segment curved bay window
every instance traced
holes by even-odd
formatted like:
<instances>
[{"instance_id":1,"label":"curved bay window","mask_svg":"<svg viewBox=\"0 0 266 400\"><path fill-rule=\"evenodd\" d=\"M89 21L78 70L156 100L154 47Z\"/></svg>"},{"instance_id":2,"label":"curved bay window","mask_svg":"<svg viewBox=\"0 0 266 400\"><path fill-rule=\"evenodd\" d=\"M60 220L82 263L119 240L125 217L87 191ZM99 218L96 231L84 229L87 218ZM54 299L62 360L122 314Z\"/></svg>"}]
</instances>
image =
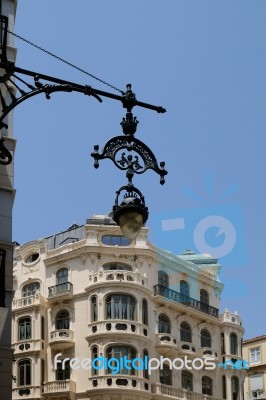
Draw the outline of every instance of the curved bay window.
<instances>
[{"instance_id":1,"label":"curved bay window","mask_svg":"<svg viewBox=\"0 0 266 400\"><path fill-rule=\"evenodd\" d=\"M97 301L97 297L95 296L94 295L91 299L91 322L95 322L98 321L98 316Z\"/></svg>"},{"instance_id":2,"label":"curved bay window","mask_svg":"<svg viewBox=\"0 0 266 400\"><path fill-rule=\"evenodd\" d=\"M204 329L202 329L201 332L201 347L207 347L211 348L211 336L208 330Z\"/></svg>"},{"instance_id":3,"label":"curved bay window","mask_svg":"<svg viewBox=\"0 0 266 400\"><path fill-rule=\"evenodd\" d=\"M113 295L109 295L106 299L106 318L109 319L118 319L135 320L135 300L132 296L119 294L111 294Z\"/></svg>"},{"instance_id":4,"label":"curved bay window","mask_svg":"<svg viewBox=\"0 0 266 400\"><path fill-rule=\"evenodd\" d=\"M163 314L160 314L159 317L159 321L158 332L161 333L166 333L171 334L171 327L170 320L167 315Z\"/></svg>"},{"instance_id":5,"label":"curved bay window","mask_svg":"<svg viewBox=\"0 0 266 400\"><path fill-rule=\"evenodd\" d=\"M146 325L148 325L148 304L146 299L143 299L142 302L142 323Z\"/></svg>"},{"instance_id":6,"label":"curved bay window","mask_svg":"<svg viewBox=\"0 0 266 400\"><path fill-rule=\"evenodd\" d=\"M186 322L182 322L180 326L180 340L186 342L192 342L192 334L190 325Z\"/></svg>"},{"instance_id":7,"label":"curved bay window","mask_svg":"<svg viewBox=\"0 0 266 400\"><path fill-rule=\"evenodd\" d=\"M213 395L213 383L211 378L206 376L203 376L202 379L202 394L208 395L211 396Z\"/></svg>"},{"instance_id":8,"label":"curved bay window","mask_svg":"<svg viewBox=\"0 0 266 400\"><path fill-rule=\"evenodd\" d=\"M25 340L30 340L31 338L31 319L30 317L27 317L19 319L18 324L18 336L20 341Z\"/></svg>"},{"instance_id":9,"label":"curved bay window","mask_svg":"<svg viewBox=\"0 0 266 400\"><path fill-rule=\"evenodd\" d=\"M182 383L182 389L188 390L189 391L193 391L193 375L189 371L183 370L182 373L181 377Z\"/></svg>"},{"instance_id":10,"label":"curved bay window","mask_svg":"<svg viewBox=\"0 0 266 400\"><path fill-rule=\"evenodd\" d=\"M231 386L232 396L232 400L238 400L239 398L239 381L238 377L234 376L231 379Z\"/></svg>"},{"instance_id":11,"label":"curved bay window","mask_svg":"<svg viewBox=\"0 0 266 400\"><path fill-rule=\"evenodd\" d=\"M181 280L180 283L180 294L184 296L185 298L185 296L190 297L190 289L189 285L187 281Z\"/></svg>"},{"instance_id":12,"label":"curved bay window","mask_svg":"<svg viewBox=\"0 0 266 400\"><path fill-rule=\"evenodd\" d=\"M238 339L236 334L235 333L231 333L230 336L230 354L233 355L237 355L238 353Z\"/></svg>"},{"instance_id":13,"label":"curved bay window","mask_svg":"<svg viewBox=\"0 0 266 400\"><path fill-rule=\"evenodd\" d=\"M107 358L109 361L112 357L119 360L124 358L126 356L128 360L132 360L136 358L136 351L134 348L127 346L111 346L107 348L106 353ZM119 374L126 375L135 375L136 371L134 368L129 369L125 368L125 366L121 369L120 370L120 366L118 366L119 370ZM110 363L112 364L112 368L108 368L108 374L113 374L111 373L115 371L115 368L117 368L117 364L114 360Z\"/></svg>"},{"instance_id":14,"label":"curved bay window","mask_svg":"<svg viewBox=\"0 0 266 400\"><path fill-rule=\"evenodd\" d=\"M22 360L18 362L18 385L21 386L31 385L31 361L27 359L26 360Z\"/></svg>"},{"instance_id":15,"label":"curved bay window","mask_svg":"<svg viewBox=\"0 0 266 400\"><path fill-rule=\"evenodd\" d=\"M22 296L25 297L34 296L40 289L40 283L38 282L33 282L24 286L22 290Z\"/></svg>"},{"instance_id":16,"label":"curved bay window","mask_svg":"<svg viewBox=\"0 0 266 400\"><path fill-rule=\"evenodd\" d=\"M159 270L161 271L158 271L158 284L162 286L167 287L169 286L169 278L167 273L163 271Z\"/></svg>"},{"instance_id":17,"label":"curved bay window","mask_svg":"<svg viewBox=\"0 0 266 400\"><path fill-rule=\"evenodd\" d=\"M69 329L70 322L69 313L67 310L62 310L58 312L56 316L56 321L55 325L56 329Z\"/></svg>"},{"instance_id":18,"label":"curved bay window","mask_svg":"<svg viewBox=\"0 0 266 400\"><path fill-rule=\"evenodd\" d=\"M172 385L172 372L168 364L163 364L163 368L159 370L160 383L166 385Z\"/></svg>"},{"instance_id":19,"label":"curved bay window","mask_svg":"<svg viewBox=\"0 0 266 400\"><path fill-rule=\"evenodd\" d=\"M117 263L113 262L115 263L111 263L105 264L103 265L103 269L104 271L115 270L132 271L132 267L129 265Z\"/></svg>"},{"instance_id":20,"label":"curved bay window","mask_svg":"<svg viewBox=\"0 0 266 400\"><path fill-rule=\"evenodd\" d=\"M68 282L68 269L66 268L62 268L58 270L56 274L57 285L63 285Z\"/></svg>"}]
</instances>

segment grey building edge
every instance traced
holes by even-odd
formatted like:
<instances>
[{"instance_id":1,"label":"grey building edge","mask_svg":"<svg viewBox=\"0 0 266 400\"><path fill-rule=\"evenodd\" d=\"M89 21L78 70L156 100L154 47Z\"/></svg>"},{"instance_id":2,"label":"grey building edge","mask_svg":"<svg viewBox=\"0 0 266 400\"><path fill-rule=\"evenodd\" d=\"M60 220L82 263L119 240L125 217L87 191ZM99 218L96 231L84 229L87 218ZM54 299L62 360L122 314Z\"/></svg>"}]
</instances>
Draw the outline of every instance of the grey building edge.
<instances>
[{"instance_id":1,"label":"grey building edge","mask_svg":"<svg viewBox=\"0 0 266 400\"><path fill-rule=\"evenodd\" d=\"M0 247L6 251L5 274L5 302L4 307L0 307L0 324L2 329L2 333L0 337L0 396L1 400L12 400L12 367L13 351L11 348L11 308L13 296L13 255L12 232L12 212L15 195L14 182L14 163L9 165L0 165ZM9 29L13 31L17 4L17 0L0 0L0 13L9 17ZM6 146L13 156L14 154L16 143L12 136L13 120L12 111L5 122L9 125L9 129L3 129L0 133L0 137L4 138ZM9 59L15 61L16 53L16 49L14 48L13 37L8 34L8 46L7 50ZM15 91L15 87L11 89Z\"/></svg>"}]
</instances>

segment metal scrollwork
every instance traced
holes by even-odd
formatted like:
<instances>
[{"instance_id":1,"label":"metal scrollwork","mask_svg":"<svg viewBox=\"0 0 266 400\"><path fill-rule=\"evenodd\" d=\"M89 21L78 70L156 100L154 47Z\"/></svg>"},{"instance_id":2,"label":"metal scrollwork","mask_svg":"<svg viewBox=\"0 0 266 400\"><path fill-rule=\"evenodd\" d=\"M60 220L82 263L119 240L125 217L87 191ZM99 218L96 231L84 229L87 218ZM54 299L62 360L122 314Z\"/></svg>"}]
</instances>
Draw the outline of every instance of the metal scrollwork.
<instances>
[{"instance_id":1,"label":"metal scrollwork","mask_svg":"<svg viewBox=\"0 0 266 400\"><path fill-rule=\"evenodd\" d=\"M5 165L7 165L11 163L12 161L12 156L8 149L7 149L4 144L4 140L2 137L0 140L0 164Z\"/></svg>"},{"instance_id":2,"label":"metal scrollwork","mask_svg":"<svg viewBox=\"0 0 266 400\"><path fill-rule=\"evenodd\" d=\"M99 160L107 158L111 159L118 168L122 170L129 170L134 173L140 174L144 173L147 169L151 169L160 175L160 183L164 184L165 180L164 178L167 172L164 168L165 163L161 162L159 166L155 157L153 153L144 143L137 139L132 135L128 136L117 136L109 140L105 145L102 152L99 154L99 146L97 145L94 146L94 152L91 153L91 155L94 159L94 167L97 168L99 167ZM134 152L138 154L134 160L131 154L127 155L123 152L120 159L117 159L118 152L125 149L129 152ZM138 155L142 160L142 166L141 164Z\"/></svg>"}]
</instances>

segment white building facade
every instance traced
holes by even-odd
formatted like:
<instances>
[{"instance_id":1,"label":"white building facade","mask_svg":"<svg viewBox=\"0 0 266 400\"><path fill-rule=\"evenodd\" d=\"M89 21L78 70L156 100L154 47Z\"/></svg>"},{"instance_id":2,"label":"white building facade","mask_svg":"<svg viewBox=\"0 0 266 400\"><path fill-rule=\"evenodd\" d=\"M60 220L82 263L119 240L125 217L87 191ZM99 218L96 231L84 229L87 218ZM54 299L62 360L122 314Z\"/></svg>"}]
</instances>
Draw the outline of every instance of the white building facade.
<instances>
[{"instance_id":1,"label":"white building facade","mask_svg":"<svg viewBox=\"0 0 266 400\"><path fill-rule=\"evenodd\" d=\"M223 370L216 365L228 359L241 360L241 342L244 331L239 316L226 310L224 314L219 314L219 299L223 286L219 280L219 263L209 255L197 255L190 251L178 256L158 248L147 241L148 228L143 228L136 240L132 242L122 236L120 229L109 217L98 215L91 218L82 226L73 225L66 231L45 239L37 240L16 248L16 260L14 264L13 334L12 338L14 354L13 371L14 379L13 400L24 399L75 399L97 400L182 399L201 400L210 399L242 400L244 373L240 370ZM115 372L116 362L109 359L126 359L131 361L137 358L144 360L163 357L169 360L162 360L161 367L152 371L129 368L122 364ZM204 361L208 357L213 357L215 364L215 369L171 369L171 361L178 358L177 367L186 359L192 361L198 358ZM105 359L106 365L100 369L100 361L91 366L86 360L80 369L81 359ZM138 360L137 367L142 365Z\"/></svg>"},{"instance_id":2,"label":"white building facade","mask_svg":"<svg viewBox=\"0 0 266 400\"><path fill-rule=\"evenodd\" d=\"M244 400L265 400L266 398L266 335L259 336L247 339L242 342L242 346L243 358L249 362L249 369L246 376L244 384Z\"/></svg>"}]
</instances>

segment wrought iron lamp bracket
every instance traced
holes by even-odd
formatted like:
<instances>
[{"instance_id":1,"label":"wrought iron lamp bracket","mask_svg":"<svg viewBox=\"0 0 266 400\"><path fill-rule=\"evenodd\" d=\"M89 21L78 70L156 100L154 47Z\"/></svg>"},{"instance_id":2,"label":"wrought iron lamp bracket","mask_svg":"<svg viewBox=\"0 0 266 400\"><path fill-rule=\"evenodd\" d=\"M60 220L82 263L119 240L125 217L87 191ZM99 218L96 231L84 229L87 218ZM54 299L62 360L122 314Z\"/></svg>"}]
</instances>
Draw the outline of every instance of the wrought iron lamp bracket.
<instances>
[{"instance_id":1,"label":"wrought iron lamp bracket","mask_svg":"<svg viewBox=\"0 0 266 400\"><path fill-rule=\"evenodd\" d=\"M134 106L137 106L163 113L167 111L162 107L138 101L131 89L131 84L127 85L126 91L119 95L97 89L87 85L83 85L24 69L15 66L14 62L8 60L7 55L7 46L8 18L0 14L1 35L0 36L0 70L4 71L3 76L0 76L0 103L2 106L2 114L0 117L0 129L7 129L8 126L5 120L8 114L18 105L24 101L43 92L48 100L51 94L57 92L78 92L88 96L92 96L100 102L102 102L101 97L105 97L122 102L123 107L127 109L127 116L124 122L125 126L124 131L127 130L129 135L135 134L137 121L132 117L131 111ZM151 152L147 152L148 147L144 145L142 153L147 155L150 160L144 166L144 171L149 168L153 169L161 175L162 184L164 180L163 178L166 173L163 169L163 164L159 169L155 158ZM12 156L8 149L4 146L4 139L0 140L0 164L6 165L12 163ZM135 172L140 169L136 159L133 167ZM26 81L26 77L31 77L35 80L33 84ZM143 145L135 140L135 147ZM18 97L15 96L17 91ZM41 79L45 83L40 82Z\"/></svg>"}]
</instances>

